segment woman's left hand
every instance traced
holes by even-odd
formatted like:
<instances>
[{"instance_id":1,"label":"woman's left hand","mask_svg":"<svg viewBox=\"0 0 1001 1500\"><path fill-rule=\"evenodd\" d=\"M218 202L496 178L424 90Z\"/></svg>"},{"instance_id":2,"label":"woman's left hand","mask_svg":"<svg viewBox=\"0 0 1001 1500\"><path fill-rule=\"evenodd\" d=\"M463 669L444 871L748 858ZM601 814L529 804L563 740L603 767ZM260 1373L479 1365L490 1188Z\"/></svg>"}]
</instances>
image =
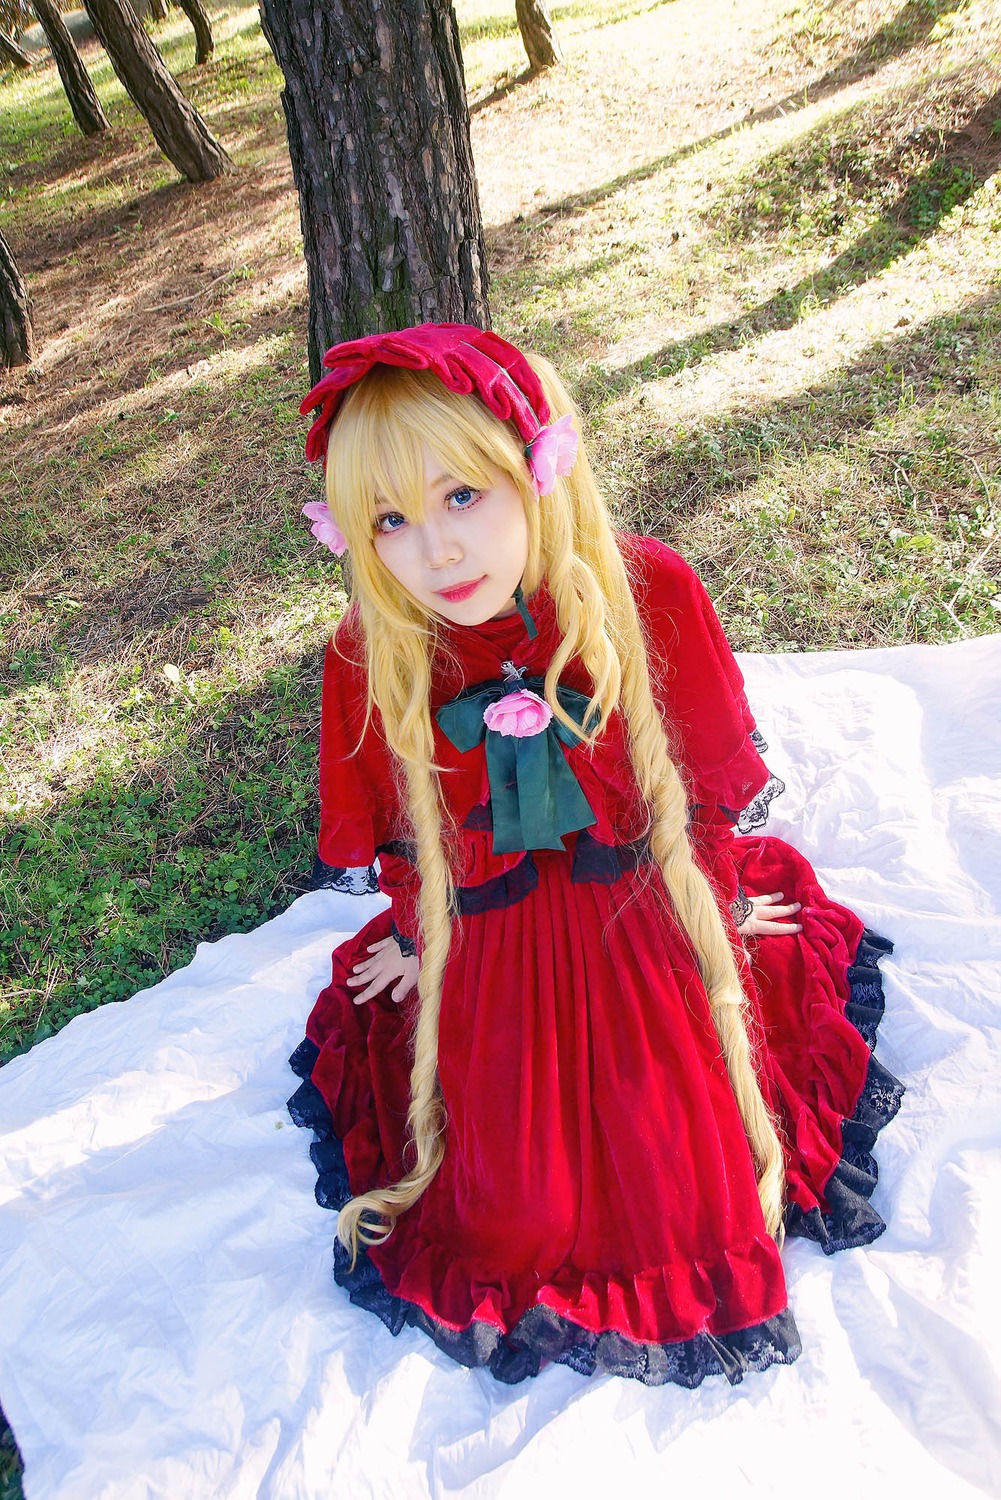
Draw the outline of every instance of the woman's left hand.
<instances>
[{"instance_id":1,"label":"woman's left hand","mask_svg":"<svg viewBox=\"0 0 1001 1500\"><path fill-rule=\"evenodd\" d=\"M749 897L752 909L736 930L743 936L760 936L794 934L802 931L802 924L785 920L801 911L801 903L781 904L784 900L784 893L778 892L772 894Z\"/></svg>"}]
</instances>

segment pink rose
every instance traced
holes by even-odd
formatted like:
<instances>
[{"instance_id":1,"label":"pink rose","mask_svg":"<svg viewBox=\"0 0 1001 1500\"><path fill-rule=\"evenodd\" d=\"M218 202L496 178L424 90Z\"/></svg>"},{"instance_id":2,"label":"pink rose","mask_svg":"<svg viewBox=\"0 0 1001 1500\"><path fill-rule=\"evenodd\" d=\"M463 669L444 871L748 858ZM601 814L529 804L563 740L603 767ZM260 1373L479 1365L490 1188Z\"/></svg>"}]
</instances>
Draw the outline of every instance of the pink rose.
<instances>
[{"instance_id":1,"label":"pink rose","mask_svg":"<svg viewBox=\"0 0 1001 1500\"><path fill-rule=\"evenodd\" d=\"M302 513L314 522L310 529L317 541L339 556L347 550L347 543L335 522L325 502L309 502L302 507Z\"/></svg>"},{"instance_id":2,"label":"pink rose","mask_svg":"<svg viewBox=\"0 0 1001 1500\"><path fill-rule=\"evenodd\" d=\"M484 712L483 718L486 728L507 736L531 737L545 730L553 716L551 708L545 700L531 690L520 689L490 704Z\"/></svg>"},{"instance_id":3,"label":"pink rose","mask_svg":"<svg viewBox=\"0 0 1001 1500\"><path fill-rule=\"evenodd\" d=\"M573 426L573 417L568 414L555 422L543 428L529 446L528 462L540 494L545 496L553 490L557 476L565 476L572 470L576 457L578 445L578 435Z\"/></svg>"}]
</instances>

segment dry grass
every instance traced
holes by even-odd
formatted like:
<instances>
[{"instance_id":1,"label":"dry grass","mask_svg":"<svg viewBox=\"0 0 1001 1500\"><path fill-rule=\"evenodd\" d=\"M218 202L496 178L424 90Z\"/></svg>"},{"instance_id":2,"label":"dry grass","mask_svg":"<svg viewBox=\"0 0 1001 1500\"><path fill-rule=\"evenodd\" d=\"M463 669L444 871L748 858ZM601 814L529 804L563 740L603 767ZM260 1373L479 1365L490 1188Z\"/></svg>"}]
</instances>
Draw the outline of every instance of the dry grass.
<instances>
[{"instance_id":1,"label":"dry grass","mask_svg":"<svg viewBox=\"0 0 1001 1500\"><path fill-rule=\"evenodd\" d=\"M771 649L941 639L992 628L997 620L998 294L999 8L988 0L827 0L821 4L575 0L552 8L567 53L565 68L527 80L511 7L469 0L459 4L497 326L552 356L580 392L610 493L628 522L671 539L705 572L737 645ZM0 521L4 696L0 701L0 750L12 830L10 902L46 924L46 881L67 855L42 836L53 821L78 829L115 824L127 797L160 797L158 859L169 860L193 808L203 838L219 842L245 796L265 807L287 797L291 765L308 787L320 644L344 601L338 573L312 546L297 515L318 484L301 457L305 278L276 74L250 3L215 7L216 61L196 71L189 28L175 10L156 33L172 67L236 159L237 175L198 189L176 181L95 45L86 54L116 131L96 144L75 134L52 65L5 79L0 149L7 176L6 228L30 281L40 348L35 366L5 378L0 397L9 466ZM7 950L8 1030L19 1037L91 1000L74 979L79 953L20 933ZM107 929L122 948L152 945L154 969L184 957L193 936L215 929L193 876L183 909L154 938L128 910ZM231 922L248 925L290 892L309 854L311 814L305 804L274 867L250 874ZM105 973L106 950L83 939L84 970ZM101 836L89 831L73 848L98 852Z\"/></svg>"}]
</instances>

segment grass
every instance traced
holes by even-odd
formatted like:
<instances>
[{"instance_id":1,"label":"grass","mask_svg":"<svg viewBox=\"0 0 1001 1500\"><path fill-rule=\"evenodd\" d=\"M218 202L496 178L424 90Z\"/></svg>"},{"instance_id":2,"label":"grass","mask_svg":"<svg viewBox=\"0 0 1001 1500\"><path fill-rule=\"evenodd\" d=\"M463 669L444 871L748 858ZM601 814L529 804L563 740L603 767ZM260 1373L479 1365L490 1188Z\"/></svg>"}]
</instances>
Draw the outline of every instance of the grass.
<instances>
[{"instance_id":1,"label":"grass","mask_svg":"<svg viewBox=\"0 0 1001 1500\"><path fill-rule=\"evenodd\" d=\"M497 327L554 359L579 394L606 489L624 523L666 537L702 571L736 647L753 650L822 649L956 639L998 629L1001 613L998 487L1001 477L1000 18L994 0L708 0L696 9L660 0L568 0L551 8L567 57L563 68L529 81L511 6L463 0L458 4ZM4 224L34 296L38 360L0 384L5 450L0 538L0 795L5 882L0 897L0 1058L10 1058L93 1006L122 999L189 959L197 942L256 925L299 892L312 857L320 652L345 599L339 567L314 548L297 514L319 485L302 458L306 280L275 67L249 0L215 6L216 58L195 70L191 29L175 9L153 30L171 68L236 160L235 176L197 189L177 181L96 46L86 56L114 132L92 143L76 133L52 65L0 75ZM0 1438L0 1496L18 1494L16 1452Z\"/></svg>"},{"instance_id":2,"label":"grass","mask_svg":"<svg viewBox=\"0 0 1001 1500\"><path fill-rule=\"evenodd\" d=\"M693 135L685 97L665 92L655 48L688 45L679 7L594 3L556 8L567 67L514 89L475 116L496 324L556 359L581 396L608 491L626 523L669 538L704 571L737 647L803 649L948 639L997 627L998 314L998 71L984 56L984 4L750 9L727 22L749 30L742 70L717 97L718 67L701 55L689 87L717 112ZM9 880L0 901L0 1056L13 1054L93 1005L122 997L189 957L193 942L255 923L290 899L309 865L319 649L344 600L339 572L304 539L297 510L316 488L301 456L304 286L275 69L249 5L217 9L215 62L194 70L190 30L176 11L155 32L168 60L237 161L237 177L199 190L177 183L96 47L87 59L116 129L104 143L75 135L52 66L7 79L1 154L7 165L7 222L32 284L41 348L35 367L8 377L3 401L13 459L0 526L4 642L0 734ZM554 193L543 151L535 184L510 185L521 131L551 132L556 158L593 111L606 120L607 137L576 186ZM470 0L460 15L471 88L496 88L518 37L508 14ZM636 122L644 108L659 132L636 160ZM646 76L636 62L637 35L652 53Z\"/></svg>"}]
</instances>

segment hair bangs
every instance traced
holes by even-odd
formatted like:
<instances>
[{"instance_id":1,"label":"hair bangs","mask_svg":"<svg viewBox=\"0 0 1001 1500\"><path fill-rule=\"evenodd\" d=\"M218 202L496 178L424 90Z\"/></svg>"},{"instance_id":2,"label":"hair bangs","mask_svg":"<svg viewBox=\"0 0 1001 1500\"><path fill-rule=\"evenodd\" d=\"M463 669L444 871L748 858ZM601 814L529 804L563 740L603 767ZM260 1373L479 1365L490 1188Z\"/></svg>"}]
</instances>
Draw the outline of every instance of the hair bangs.
<instances>
[{"instance_id":1,"label":"hair bangs","mask_svg":"<svg viewBox=\"0 0 1001 1500\"><path fill-rule=\"evenodd\" d=\"M450 392L430 373L383 366L373 370L347 393L342 411L331 429L327 458L327 489L329 506L354 550L365 536L371 538L378 507L389 505L417 523L424 521L424 450L432 453L446 475L475 488L487 488L500 472L522 480L526 464L520 439L475 397Z\"/></svg>"}]
</instances>

